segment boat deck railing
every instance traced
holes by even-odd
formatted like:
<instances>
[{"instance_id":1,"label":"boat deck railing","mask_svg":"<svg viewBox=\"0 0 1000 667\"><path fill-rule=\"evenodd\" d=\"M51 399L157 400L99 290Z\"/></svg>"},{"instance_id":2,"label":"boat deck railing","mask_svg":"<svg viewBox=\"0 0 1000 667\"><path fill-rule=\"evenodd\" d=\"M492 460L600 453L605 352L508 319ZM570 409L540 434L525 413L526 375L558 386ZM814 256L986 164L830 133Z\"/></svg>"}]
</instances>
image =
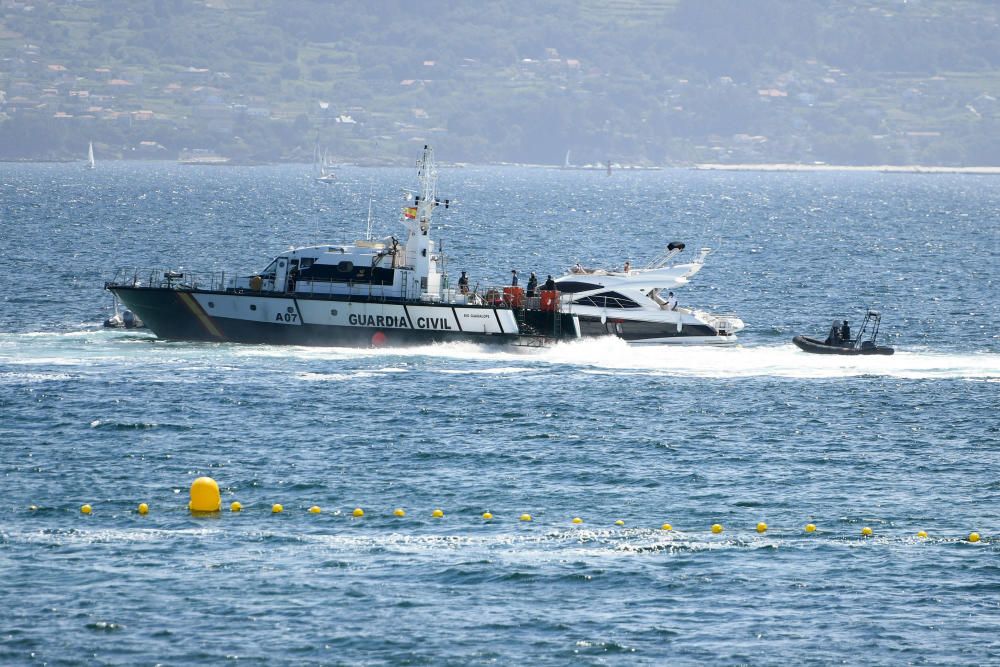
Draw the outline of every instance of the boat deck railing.
<instances>
[{"instance_id":1,"label":"boat deck railing","mask_svg":"<svg viewBox=\"0 0 1000 667\"><path fill-rule=\"evenodd\" d=\"M552 303L545 304L540 296L526 296L522 293L514 293L508 288L476 285L463 294L459 289L443 288L440 294L401 294L389 285L310 279L293 283L291 291L263 289L263 281L259 290L249 287L233 287L234 278L240 274L221 271L209 272L155 268L119 268L106 283L104 287L119 287L173 289L183 291L206 291L280 295L330 299L357 298L382 300L399 299L429 303L466 304L516 309L570 311L572 296L560 294Z\"/></svg>"},{"instance_id":2,"label":"boat deck railing","mask_svg":"<svg viewBox=\"0 0 1000 667\"><path fill-rule=\"evenodd\" d=\"M134 287L161 288L185 290L225 291L227 284L227 275L225 271L213 272L194 272L182 269L175 270L155 268L121 268L116 270L111 279L105 283L106 287ZM229 274L230 279L234 274Z\"/></svg>"}]
</instances>

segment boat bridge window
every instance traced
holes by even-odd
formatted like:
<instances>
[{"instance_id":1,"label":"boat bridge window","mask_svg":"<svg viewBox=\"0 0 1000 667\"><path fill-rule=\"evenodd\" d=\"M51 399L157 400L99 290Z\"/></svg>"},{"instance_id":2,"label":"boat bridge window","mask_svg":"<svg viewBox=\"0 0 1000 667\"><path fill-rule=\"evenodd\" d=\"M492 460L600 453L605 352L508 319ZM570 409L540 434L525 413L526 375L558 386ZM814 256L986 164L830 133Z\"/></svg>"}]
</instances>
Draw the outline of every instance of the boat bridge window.
<instances>
[{"instance_id":1,"label":"boat bridge window","mask_svg":"<svg viewBox=\"0 0 1000 667\"><path fill-rule=\"evenodd\" d=\"M604 286L600 284L577 281L563 281L557 283L557 289L561 292L570 294L604 288Z\"/></svg>"},{"instance_id":2,"label":"boat bridge window","mask_svg":"<svg viewBox=\"0 0 1000 667\"><path fill-rule=\"evenodd\" d=\"M611 291L591 296L584 297L575 301L576 304L606 308L637 308L641 307L638 303L627 297L616 292Z\"/></svg>"},{"instance_id":3,"label":"boat bridge window","mask_svg":"<svg viewBox=\"0 0 1000 667\"><path fill-rule=\"evenodd\" d=\"M344 261L337 264L314 263L307 267L303 266L300 268L299 281L371 283L381 285L393 285L395 270L379 267L358 266L349 261Z\"/></svg>"},{"instance_id":4,"label":"boat bridge window","mask_svg":"<svg viewBox=\"0 0 1000 667\"><path fill-rule=\"evenodd\" d=\"M315 258L307 257L303 257L300 261L300 268L303 269L310 267L315 262Z\"/></svg>"}]
</instances>

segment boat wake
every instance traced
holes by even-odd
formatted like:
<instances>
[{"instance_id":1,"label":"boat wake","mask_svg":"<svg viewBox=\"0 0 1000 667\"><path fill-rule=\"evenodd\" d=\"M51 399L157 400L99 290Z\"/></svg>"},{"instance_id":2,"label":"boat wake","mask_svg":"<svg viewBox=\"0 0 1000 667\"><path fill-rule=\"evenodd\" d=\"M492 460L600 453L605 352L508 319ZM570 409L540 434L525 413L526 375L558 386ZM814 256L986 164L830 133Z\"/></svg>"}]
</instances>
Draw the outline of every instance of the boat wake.
<instances>
[{"instance_id":1,"label":"boat wake","mask_svg":"<svg viewBox=\"0 0 1000 667\"><path fill-rule=\"evenodd\" d=\"M815 379L872 376L882 376L906 379L965 379L1000 380L1000 355L985 353L937 353L915 350L898 350L895 356L842 357L810 355L799 350L791 343L774 346L735 346L722 348L709 346L664 346L636 348L614 339L579 341L555 346L537 357L552 363L576 364L588 367L585 372L597 373L654 375L715 378L774 377L798 379Z\"/></svg>"},{"instance_id":2,"label":"boat wake","mask_svg":"<svg viewBox=\"0 0 1000 667\"><path fill-rule=\"evenodd\" d=\"M901 347L894 356L830 356L805 354L790 343L776 345L692 346L631 346L617 338L594 338L557 344L550 347L525 349L459 342L400 348L370 349L166 342L138 332L92 331L0 334L0 385L30 379L35 381L67 376L69 367L78 369L125 366L159 368L182 365L186 368L221 369L279 362L303 381L339 381L392 373L429 372L450 375L512 375L558 369L562 372L660 377L825 379L868 376L907 379L954 379L978 381L1000 381L1000 353L937 352Z\"/></svg>"}]
</instances>

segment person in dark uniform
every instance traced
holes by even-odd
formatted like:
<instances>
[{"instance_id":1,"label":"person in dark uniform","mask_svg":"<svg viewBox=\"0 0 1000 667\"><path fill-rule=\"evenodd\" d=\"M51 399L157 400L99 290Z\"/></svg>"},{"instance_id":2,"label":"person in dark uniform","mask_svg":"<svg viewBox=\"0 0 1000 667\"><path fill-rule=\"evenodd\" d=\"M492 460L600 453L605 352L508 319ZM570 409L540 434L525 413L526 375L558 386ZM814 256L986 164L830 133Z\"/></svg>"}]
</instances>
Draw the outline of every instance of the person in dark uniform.
<instances>
[{"instance_id":1,"label":"person in dark uniform","mask_svg":"<svg viewBox=\"0 0 1000 667\"><path fill-rule=\"evenodd\" d=\"M538 281L535 273L531 271L527 286L527 297L535 297L538 285Z\"/></svg>"},{"instance_id":2,"label":"person in dark uniform","mask_svg":"<svg viewBox=\"0 0 1000 667\"><path fill-rule=\"evenodd\" d=\"M843 325L841 329L841 337L842 341L846 343L851 341L851 332L849 324L847 320L843 320Z\"/></svg>"},{"instance_id":3,"label":"person in dark uniform","mask_svg":"<svg viewBox=\"0 0 1000 667\"><path fill-rule=\"evenodd\" d=\"M834 321L831 327L831 329L827 338L824 342L827 345L840 345L840 338L842 330L837 321Z\"/></svg>"},{"instance_id":4,"label":"person in dark uniform","mask_svg":"<svg viewBox=\"0 0 1000 667\"><path fill-rule=\"evenodd\" d=\"M469 294L469 280L466 271L462 271L458 283L459 289L461 294Z\"/></svg>"},{"instance_id":5,"label":"person in dark uniform","mask_svg":"<svg viewBox=\"0 0 1000 667\"><path fill-rule=\"evenodd\" d=\"M548 274L547 279L543 285L543 290L549 291L553 291L557 290L556 284L552 276Z\"/></svg>"},{"instance_id":6,"label":"person in dark uniform","mask_svg":"<svg viewBox=\"0 0 1000 667\"><path fill-rule=\"evenodd\" d=\"M511 286L514 287L518 286L518 277L516 269L511 271L512 276L511 281Z\"/></svg>"}]
</instances>

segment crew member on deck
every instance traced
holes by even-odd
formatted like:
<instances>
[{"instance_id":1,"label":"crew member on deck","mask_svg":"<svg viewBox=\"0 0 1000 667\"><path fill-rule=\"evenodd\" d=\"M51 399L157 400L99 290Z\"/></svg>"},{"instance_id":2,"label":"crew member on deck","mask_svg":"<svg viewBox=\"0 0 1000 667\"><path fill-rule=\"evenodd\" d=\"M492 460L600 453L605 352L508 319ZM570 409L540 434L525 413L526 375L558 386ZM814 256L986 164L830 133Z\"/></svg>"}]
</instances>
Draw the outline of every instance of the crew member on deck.
<instances>
[{"instance_id":1,"label":"crew member on deck","mask_svg":"<svg viewBox=\"0 0 1000 667\"><path fill-rule=\"evenodd\" d=\"M627 260L624 264L623 269L623 273L628 274L630 273L631 268L630 261Z\"/></svg>"},{"instance_id":2,"label":"crew member on deck","mask_svg":"<svg viewBox=\"0 0 1000 667\"><path fill-rule=\"evenodd\" d=\"M538 281L535 273L531 271L527 286L527 297L535 297L538 285Z\"/></svg>"},{"instance_id":3,"label":"crew member on deck","mask_svg":"<svg viewBox=\"0 0 1000 667\"><path fill-rule=\"evenodd\" d=\"M552 276L548 274L547 279L543 285L543 290L549 291L553 291L557 290L556 284Z\"/></svg>"},{"instance_id":4,"label":"crew member on deck","mask_svg":"<svg viewBox=\"0 0 1000 667\"><path fill-rule=\"evenodd\" d=\"M511 286L514 287L518 286L518 277L516 269L515 269L511 271L512 276L511 281Z\"/></svg>"},{"instance_id":5,"label":"crew member on deck","mask_svg":"<svg viewBox=\"0 0 1000 667\"><path fill-rule=\"evenodd\" d=\"M668 295L666 302L666 309L672 311L676 310L677 304L677 300L672 290Z\"/></svg>"},{"instance_id":6,"label":"crew member on deck","mask_svg":"<svg viewBox=\"0 0 1000 667\"><path fill-rule=\"evenodd\" d=\"M851 333L849 324L847 320L843 320L843 325L841 329L841 337L844 342L851 342Z\"/></svg>"},{"instance_id":7,"label":"crew member on deck","mask_svg":"<svg viewBox=\"0 0 1000 667\"><path fill-rule=\"evenodd\" d=\"M469 294L469 280L466 271L462 271L458 283L459 289L461 294Z\"/></svg>"},{"instance_id":8,"label":"crew member on deck","mask_svg":"<svg viewBox=\"0 0 1000 667\"><path fill-rule=\"evenodd\" d=\"M840 324L836 321L834 321L831 327L830 333L824 343L827 345L839 345L842 331Z\"/></svg>"}]
</instances>

